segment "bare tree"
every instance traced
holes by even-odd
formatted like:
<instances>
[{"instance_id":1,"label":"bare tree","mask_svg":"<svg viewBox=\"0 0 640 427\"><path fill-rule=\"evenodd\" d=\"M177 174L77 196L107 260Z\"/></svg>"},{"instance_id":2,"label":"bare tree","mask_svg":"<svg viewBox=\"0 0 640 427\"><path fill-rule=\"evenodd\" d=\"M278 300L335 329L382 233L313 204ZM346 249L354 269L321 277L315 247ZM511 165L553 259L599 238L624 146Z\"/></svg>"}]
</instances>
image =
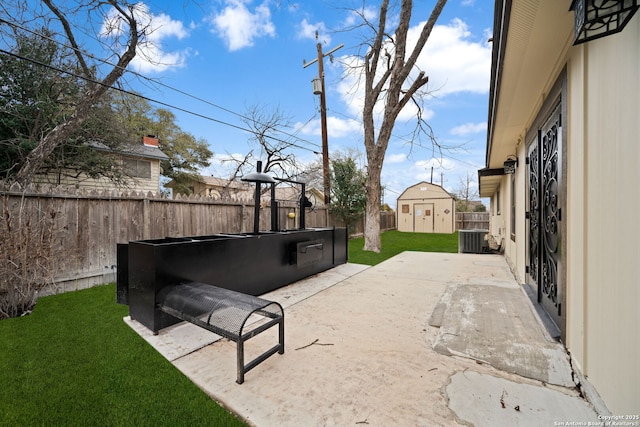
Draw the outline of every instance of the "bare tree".
<instances>
[{"instance_id":1,"label":"bare tree","mask_svg":"<svg viewBox=\"0 0 640 427\"><path fill-rule=\"evenodd\" d=\"M295 143L279 138L278 135L282 129L291 127L292 118L284 113L278 106L271 108L266 106L257 105L250 107L243 120L252 131L252 135L251 140L258 145L260 159L263 161L263 171L277 173L285 178L291 176L291 170L297 167L295 155L291 151ZM248 155L254 155L252 150Z\"/></svg>"},{"instance_id":2,"label":"bare tree","mask_svg":"<svg viewBox=\"0 0 640 427\"><path fill-rule=\"evenodd\" d=\"M247 112L241 116L242 120L247 126L251 134L248 141L251 148L242 158L231 154L221 162L224 169L220 174L227 176L226 183L219 194L222 199L230 199L233 192L232 188L237 185L238 179L249 172L253 172L258 161L262 161L262 172L270 172L280 178L294 178L303 170L292 151L296 146L295 137L286 133L282 130L292 127L292 118L284 112L278 106L272 107L265 105L254 105L247 108ZM269 192L269 187L264 185L263 192Z\"/></svg>"},{"instance_id":3,"label":"bare tree","mask_svg":"<svg viewBox=\"0 0 640 427\"><path fill-rule=\"evenodd\" d=\"M15 176L15 181L27 185L42 166L47 157L81 127L92 114L93 107L107 90L124 74L126 68L136 55L136 48L144 37L144 29L139 28L137 20L139 16L138 5L120 0L93 1L81 6L68 6L70 9L63 9L54 4L53 0L42 0L52 17L44 16L43 19L53 18L58 21L62 29L62 39L74 52L81 75L87 82L85 90L71 109L67 119L42 136L34 149L30 152L22 166ZM117 39L115 45L124 47L121 52L114 52L118 59L101 79L97 75L97 67L93 62L93 57L82 49L77 37L81 30L76 27L69 17L76 16L84 7L89 15L102 17L104 35L109 35Z\"/></svg>"},{"instance_id":4,"label":"bare tree","mask_svg":"<svg viewBox=\"0 0 640 427\"><path fill-rule=\"evenodd\" d=\"M455 193L458 199L458 203L456 205L456 211L461 212L469 212L469 201L475 200L479 197L479 193L473 185L474 184L473 175L468 172L467 173L465 178L460 177L460 187Z\"/></svg>"},{"instance_id":5,"label":"bare tree","mask_svg":"<svg viewBox=\"0 0 640 427\"><path fill-rule=\"evenodd\" d=\"M292 151L296 145L295 141L283 139L282 135L290 139L292 137L281 130L291 127L292 119L277 106L272 108L264 105L255 105L248 108L247 112L241 117L251 132L249 143L253 148L241 159L231 156L223 162L232 165L232 173L228 180L233 181L244 174L251 172L250 168L254 167L259 159L263 164L263 172L271 172L280 177L290 178L301 170L297 160Z\"/></svg>"},{"instance_id":6,"label":"bare tree","mask_svg":"<svg viewBox=\"0 0 640 427\"><path fill-rule=\"evenodd\" d=\"M390 18L389 1L383 0L380 6L377 25L368 21L364 9L358 13L366 26L375 33L363 58L364 78L364 100L363 115L364 139L367 161L367 200L365 216L365 239L364 250L379 252L381 248L380 231L381 174L385 153L397 118L403 108L411 101L417 108L416 132L426 132L434 142L429 126L423 119L418 90L428 83L428 78L423 71L413 74L416 62L429 37L447 0L438 0L429 18L423 26L415 46L409 52L408 35L414 3L410 0L401 0L397 26L393 35L387 27L388 21L397 22ZM376 129L374 109L380 104L384 104L381 122Z\"/></svg>"},{"instance_id":7,"label":"bare tree","mask_svg":"<svg viewBox=\"0 0 640 427\"><path fill-rule=\"evenodd\" d=\"M308 188L314 188L323 190L324 186L324 174L323 165L321 160L316 160L308 164L304 165L302 170L294 174L292 178L297 181L304 182Z\"/></svg>"}]
</instances>

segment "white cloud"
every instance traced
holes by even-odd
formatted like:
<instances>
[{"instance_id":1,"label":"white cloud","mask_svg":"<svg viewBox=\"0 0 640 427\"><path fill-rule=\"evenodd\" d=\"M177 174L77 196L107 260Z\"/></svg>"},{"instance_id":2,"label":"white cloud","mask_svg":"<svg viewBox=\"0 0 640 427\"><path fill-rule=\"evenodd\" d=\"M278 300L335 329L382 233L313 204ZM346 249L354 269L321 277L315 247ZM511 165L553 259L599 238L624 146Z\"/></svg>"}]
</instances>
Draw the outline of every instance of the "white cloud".
<instances>
[{"instance_id":1,"label":"white cloud","mask_svg":"<svg viewBox=\"0 0 640 427\"><path fill-rule=\"evenodd\" d=\"M387 164L394 164L406 162L407 158L406 154L399 153L401 154L394 154L386 155L385 158L384 163Z\"/></svg>"},{"instance_id":2,"label":"white cloud","mask_svg":"<svg viewBox=\"0 0 640 427\"><path fill-rule=\"evenodd\" d=\"M436 25L432 33L416 63L416 67L407 81L412 81L420 70L424 70L429 79L429 83L421 92L428 91L439 97L450 94L462 92L487 93L489 88L491 57L491 46L486 43L473 40L466 24L458 18L445 25ZM361 76L353 71L361 69L362 60L354 56L346 56L341 58L344 67L352 70L335 86L352 115L361 114L364 100L363 92L364 88L360 81ZM415 120L417 107L410 102L398 116L398 120ZM408 36L408 47L415 46L424 22L410 28ZM433 118L434 112L423 105L423 118L427 120ZM382 111L382 102L375 108L378 117ZM429 98L423 98L427 103ZM380 73L383 67L379 67Z\"/></svg>"},{"instance_id":3,"label":"white cloud","mask_svg":"<svg viewBox=\"0 0 640 427\"><path fill-rule=\"evenodd\" d=\"M415 172L428 171L430 173L432 166L434 170L441 171L451 170L456 167L456 163L450 159L444 158L433 158L426 160L418 160L413 164L412 168Z\"/></svg>"},{"instance_id":4,"label":"white cloud","mask_svg":"<svg viewBox=\"0 0 640 427\"><path fill-rule=\"evenodd\" d=\"M327 29L324 22L319 22L315 24L309 23L305 17L298 27L297 38L302 39L307 39L316 40L316 31L318 34L318 40L326 44L331 44L331 38L328 34Z\"/></svg>"},{"instance_id":5,"label":"white cloud","mask_svg":"<svg viewBox=\"0 0 640 427\"><path fill-rule=\"evenodd\" d=\"M362 20L362 16L360 15L361 13L368 22L373 22L378 15L378 8L373 6L363 7L364 8L358 11L360 12L352 11L347 15L342 27L347 28L352 27L360 24Z\"/></svg>"},{"instance_id":6,"label":"white cloud","mask_svg":"<svg viewBox=\"0 0 640 427\"><path fill-rule=\"evenodd\" d=\"M436 25L432 33L416 63L417 67L425 71L429 78L429 89L434 91L437 96L460 92L487 93L489 88L491 61L491 46L486 42L474 41L466 23L456 18L446 25ZM409 38L415 43L419 35L421 24L410 29Z\"/></svg>"},{"instance_id":7,"label":"white cloud","mask_svg":"<svg viewBox=\"0 0 640 427\"><path fill-rule=\"evenodd\" d=\"M479 123L466 123L462 125L457 126L450 130L450 134L461 136L465 136L471 134L479 133L483 132L487 130L487 122L481 122Z\"/></svg>"},{"instance_id":8,"label":"white cloud","mask_svg":"<svg viewBox=\"0 0 640 427\"><path fill-rule=\"evenodd\" d=\"M203 176L210 176L226 178L232 176L235 171L238 162L240 162L245 158L245 154L235 153L222 153L220 154L216 153L208 159L210 164L208 167L202 168L197 172Z\"/></svg>"},{"instance_id":9,"label":"white cloud","mask_svg":"<svg viewBox=\"0 0 640 427\"><path fill-rule=\"evenodd\" d=\"M180 40L190 35L182 22L174 20L169 16L163 13L155 16L144 2L135 4L134 15L143 34L136 50L136 55L129 65L135 70L142 73L159 72L171 68L178 68L183 66L190 51L188 49L169 52L162 46L165 39L176 38ZM126 23L115 9L111 9L103 23L100 34L103 37L110 37L116 40L127 32Z\"/></svg>"},{"instance_id":10,"label":"white cloud","mask_svg":"<svg viewBox=\"0 0 640 427\"><path fill-rule=\"evenodd\" d=\"M332 116L327 116L327 126L328 136L331 138L341 138L350 135L355 135L362 134L362 123L353 119L342 119ZM309 122L305 125L301 123L296 123L294 126L295 129L300 129L300 132L306 135L321 135L322 133L320 119L316 119Z\"/></svg>"},{"instance_id":11,"label":"white cloud","mask_svg":"<svg viewBox=\"0 0 640 427\"><path fill-rule=\"evenodd\" d=\"M211 24L213 25L212 32L219 35L226 43L230 51L238 50L253 45L256 38L267 36L271 37L275 37L275 26L271 20L271 12L266 2L256 7L253 12L248 9L245 1L239 0L227 0L225 8L210 19Z\"/></svg>"}]
</instances>

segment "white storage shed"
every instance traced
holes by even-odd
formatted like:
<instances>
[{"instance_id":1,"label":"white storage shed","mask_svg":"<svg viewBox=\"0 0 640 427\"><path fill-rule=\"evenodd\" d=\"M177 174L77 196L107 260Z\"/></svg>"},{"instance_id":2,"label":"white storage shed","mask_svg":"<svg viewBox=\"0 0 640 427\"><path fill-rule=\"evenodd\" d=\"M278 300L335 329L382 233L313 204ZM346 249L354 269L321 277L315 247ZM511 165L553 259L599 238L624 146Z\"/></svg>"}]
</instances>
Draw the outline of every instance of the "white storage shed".
<instances>
[{"instance_id":1,"label":"white storage shed","mask_svg":"<svg viewBox=\"0 0 640 427\"><path fill-rule=\"evenodd\" d=\"M455 200L453 196L440 186L424 181L407 188L398 198L397 203L397 230L405 232L440 233L453 233L455 230Z\"/></svg>"}]
</instances>

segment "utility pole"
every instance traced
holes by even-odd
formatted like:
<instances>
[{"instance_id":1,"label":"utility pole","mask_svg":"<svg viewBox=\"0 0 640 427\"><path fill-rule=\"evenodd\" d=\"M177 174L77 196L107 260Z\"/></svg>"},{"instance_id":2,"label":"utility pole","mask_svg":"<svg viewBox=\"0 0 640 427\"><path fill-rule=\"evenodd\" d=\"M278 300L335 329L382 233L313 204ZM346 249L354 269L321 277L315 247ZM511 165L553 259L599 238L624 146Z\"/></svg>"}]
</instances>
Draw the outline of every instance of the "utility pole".
<instances>
[{"instance_id":1,"label":"utility pole","mask_svg":"<svg viewBox=\"0 0 640 427\"><path fill-rule=\"evenodd\" d=\"M304 59L303 62L303 69L316 62L318 63L318 76L313 82L314 94L320 95L321 131L322 129L322 154L324 193L324 202L327 207L330 203L330 190L329 167L328 144L326 108L326 100L324 78L323 60L325 56L330 56L331 54L344 46L344 44L339 45L328 52L323 54L322 45L319 41L317 43L317 58L307 63ZM318 34L316 30L316 40L318 40ZM319 79L319 85L316 83Z\"/></svg>"}]
</instances>

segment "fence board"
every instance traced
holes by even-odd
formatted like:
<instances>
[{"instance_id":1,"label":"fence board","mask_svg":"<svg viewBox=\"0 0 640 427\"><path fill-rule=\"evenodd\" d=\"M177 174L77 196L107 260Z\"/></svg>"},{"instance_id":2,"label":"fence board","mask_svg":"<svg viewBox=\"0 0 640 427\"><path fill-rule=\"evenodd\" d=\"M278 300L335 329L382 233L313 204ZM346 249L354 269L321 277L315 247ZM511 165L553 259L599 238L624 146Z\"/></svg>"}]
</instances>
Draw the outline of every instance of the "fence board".
<instances>
[{"instance_id":1,"label":"fence board","mask_svg":"<svg viewBox=\"0 0 640 427\"><path fill-rule=\"evenodd\" d=\"M490 212L456 212L456 230L468 230L479 229L488 230L490 226Z\"/></svg>"},{"instance_id":2,"label":"fence board","mask_svg":"<svg viewBox=\"0 0 640 427\"><path fill-rule=\"evenodd\" d=\"M5 210L15 217L15 226L25 226L27 221L33 224L48 218L50 225L50 250L53 255L49 265L57 285L52 292L83 288L115 280L116 244L142 239L204 235L219 233L253 232L254 205L249 201L234 202L214 200L208 198L175 200L162 199L134 193L128 194L87 192L56 188L48 190L46 194L12 188L7 190L0 184L0 204L0 211ZM282 202L278 213L281 229L290 229L299 227L299 209L296 203ZM338 222L326 209L322 207L306 212L306 227L341 226ZM383 212L381 216L381 230L395 229L395 214ZM263 207L260 213L261 230L271 229L271 212L269 207ZM356 233L363 233L363 220L354 226ZM295 220L288 217L288 212L295 212Z\"/></svg>"}]
</instances>

